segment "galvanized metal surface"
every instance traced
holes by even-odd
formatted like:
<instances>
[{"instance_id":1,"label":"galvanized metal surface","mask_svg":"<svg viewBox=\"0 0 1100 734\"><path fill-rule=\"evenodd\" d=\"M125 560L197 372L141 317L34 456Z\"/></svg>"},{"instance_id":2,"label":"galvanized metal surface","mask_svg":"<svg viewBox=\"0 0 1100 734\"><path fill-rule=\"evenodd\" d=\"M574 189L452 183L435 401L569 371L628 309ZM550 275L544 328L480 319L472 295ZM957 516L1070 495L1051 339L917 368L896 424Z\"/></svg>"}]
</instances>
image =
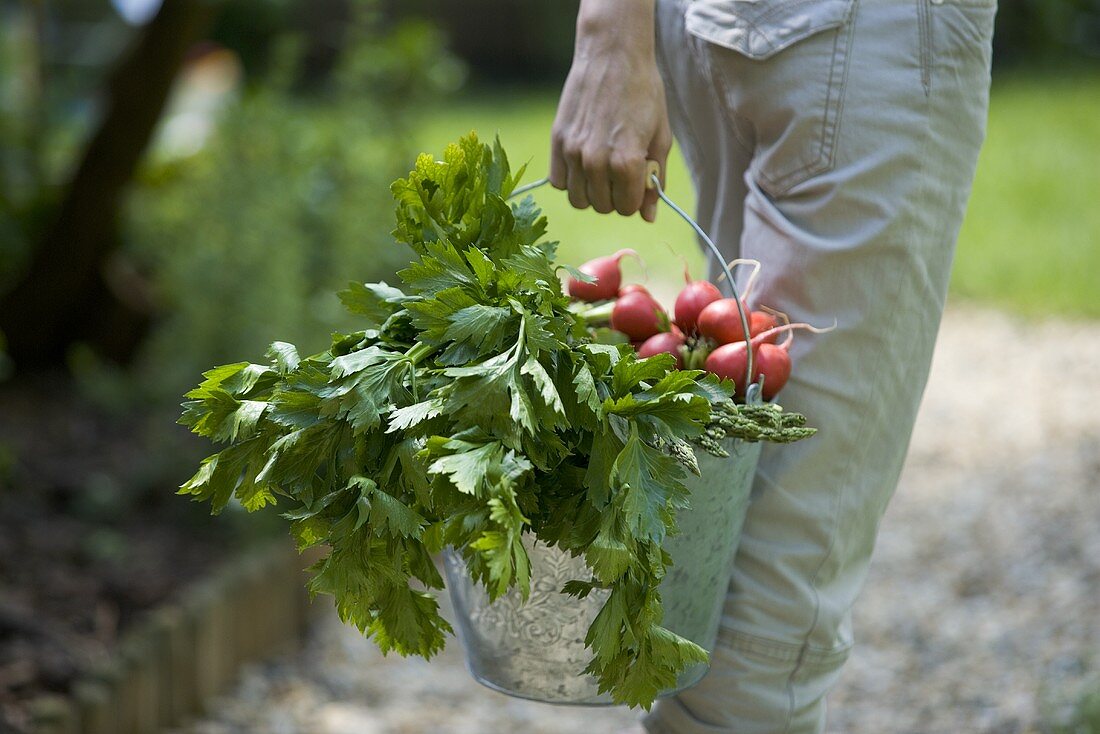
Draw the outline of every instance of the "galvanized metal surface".
<instances>
[{"instance_id":1,"label":"galvanized metal surface","mask_svg":"<svg viewBox=\"0 0 1100 734\"><path fill-rule=\"evenodd\" d=\"M607 597L607 592L597 590L582 601L559 592L570 579L588 580L592 576L582 557L574 558L557 549L530 541L527 545L532 567L532 589L526 604L515 589L491 604L484 588L473 584L458 553L446 553L447 584L456 615L457 629L471 674L484 685L514 696L552 703L611 705L611 696L599 693L595 678L582 674L592 655L583 643L588 629ZM750 489L761 446L737 441L730 444L731 457L722 459L699 452L701 476L688 478L692 507L677 514L681 532L664 543L674 563L660 588L665 608L664 626L709 650L713 649L733 558L748 502ZM674 690L665 691L665 696L699 682L707 667L700 664L685 672Z\"/></svg>"}]
</instances>

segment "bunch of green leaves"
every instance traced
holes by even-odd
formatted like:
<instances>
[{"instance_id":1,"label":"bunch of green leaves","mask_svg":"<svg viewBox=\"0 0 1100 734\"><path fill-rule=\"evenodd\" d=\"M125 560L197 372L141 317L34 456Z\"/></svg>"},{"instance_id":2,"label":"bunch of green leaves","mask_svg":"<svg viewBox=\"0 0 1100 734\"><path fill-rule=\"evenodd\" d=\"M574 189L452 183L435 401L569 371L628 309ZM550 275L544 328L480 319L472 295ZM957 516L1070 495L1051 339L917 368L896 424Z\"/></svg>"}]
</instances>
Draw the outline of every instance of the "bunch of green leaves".
<instances>
[{"instance_id":1,"label":"bunch of green leaves","mask_svg":"<svg viewBox=\"0 0 1100 734\"><path fill-rule=\"evenodd\" d=\"M449 546L462 555L471 576L495 599L513 588L526 599L532 581L524 534L586 560L591 574L568 583L563 591L582 598L597 587L610 593L585 638L593 656L587 669L619 703L647 707L686 667L707 660L704 649L662 627L661 581L671 560L661 544L676 528L676 512L687 506L686 472L698 470L688 441L704 436L716 405L731 405L732 385L699 371L676 370L670 354L639 360L628 346L593 344L582 322L570 313L553 258L555 243L544 241L546 222L530 199L510 205L507 200L522 172L512 173L499 143L484 146L472 133L446 149L442 162L422 154L408 177L393 183L398 239L416 256L401 273L402 290L383 283L354 284L340 296L348 310L362 319L363 330L334 336L329 350L303 359L290 343L272 344L266 364L238 363L215 368L188 397L181 422L216 442L225 443L180 490L221 510L234 498L250 511L278 501L301 548L325 544L330 553L312 568L311 591L332 594L341 617L373 637L384 651L431 656L442 648L448 627L432 592L444 586L431 555Z\"/></svg>"}]
</instances>

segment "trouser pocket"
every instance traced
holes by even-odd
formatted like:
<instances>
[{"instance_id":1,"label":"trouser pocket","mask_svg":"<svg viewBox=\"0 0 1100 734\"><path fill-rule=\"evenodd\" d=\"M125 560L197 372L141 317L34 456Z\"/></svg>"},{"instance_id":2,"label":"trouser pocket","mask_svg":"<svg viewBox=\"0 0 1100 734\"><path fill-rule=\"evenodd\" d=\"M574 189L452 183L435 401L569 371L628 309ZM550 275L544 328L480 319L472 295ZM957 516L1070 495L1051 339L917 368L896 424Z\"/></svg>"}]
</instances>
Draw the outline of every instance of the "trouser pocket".
<instances>
[{"instance_id":1,"label":"trouser pocket","mask_svg":"<svg viewBox=\"0 0 1100 734\"><path fill-rule=\"evenodd\" d=\"M700 0L687 7L686 29L701 42L701 51L733 132L755 153L751 171L763 189L776 197L799 184L833 168L838 140L851 40L851 19L857 0L802 0L746 2L742 0Z\"/></svg>"}]
</instances>

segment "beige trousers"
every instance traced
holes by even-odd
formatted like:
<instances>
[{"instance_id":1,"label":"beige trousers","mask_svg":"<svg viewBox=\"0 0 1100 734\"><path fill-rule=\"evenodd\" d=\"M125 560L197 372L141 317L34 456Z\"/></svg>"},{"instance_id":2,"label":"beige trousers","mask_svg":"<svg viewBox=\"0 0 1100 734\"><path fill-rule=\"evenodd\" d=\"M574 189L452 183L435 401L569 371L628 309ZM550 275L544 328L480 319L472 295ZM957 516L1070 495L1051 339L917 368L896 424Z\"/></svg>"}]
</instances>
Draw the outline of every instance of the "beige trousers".
<instances>
[{"instance_id":1,"label":"beige trousers","mask_svg":"<svg viewBox=\"0 0 1100 734\"><path fill-rule=\"evenodd\" d=\"M854 643L849 612L865 580L879 521L897 482L931 360L956 241L985 131L994 0L658 0L658 48L675 134L686 156L698 194L698 219L728 256L754 257L764 264L752 301L781 309L796 321L838 326L827 335L798 334L793 347L794 375L778 399L785 407L804 413L820 433L791 446L765 447L732 574L712 670L698 686L657 704L644 723L655 734L820 732L824 727L826 697Z\"/></svg>"}]
</instances>

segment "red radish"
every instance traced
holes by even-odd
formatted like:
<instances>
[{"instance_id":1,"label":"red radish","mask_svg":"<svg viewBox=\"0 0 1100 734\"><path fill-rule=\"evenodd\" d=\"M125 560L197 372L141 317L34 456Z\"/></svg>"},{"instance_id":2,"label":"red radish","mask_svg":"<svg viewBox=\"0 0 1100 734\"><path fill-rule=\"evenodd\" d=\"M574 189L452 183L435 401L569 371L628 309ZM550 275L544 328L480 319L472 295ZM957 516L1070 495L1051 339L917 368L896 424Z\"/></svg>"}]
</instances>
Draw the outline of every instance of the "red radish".
<instances>
[{"instance_id":1,"label":"red radish","mask_svg":"<svg viewBox=\"0 0 1100 734\"><path fill-rule=\"evenodd\" d=\"M761 305L761 310L750 313L750 335L754 337L781 324L790 324L791 322L786 313ZM766 343L776 343L778 336L774 334L765 340Z\"/></svg>"},{"instance_id":2,"label":"red radish","mask_svg":"<svg viewBox=\"0 0 1100 734\"><path fill-rule=\"evenodd\" d=\"M721 378L733 380L736 386L736 394L740 397L744 397L745 391L745 380L747 372L747 353L744 342L738 342L719 346L708 355L705 362L705 369Z\"/></svg>"},{"instance_id":3,"label":"red radish","mask_svg":"<svg viewBox=\"0 0 1100 734\"><path fill-rule=\"evenodd\" d=\"M758 379L760 374L765 375L761 393L764 400L771 400L785 385L791 373L792 365L788 350L794 338L793 329L789 329L783 344L776 344L775 340L778 335L778 330L770 337L765 337L765 341L755 348L754 380ZM777 320L781 318L786 326L791 326L790 318L783 312L767 309ZM825 330L811 329L817 333L834 329L835 325Z\"/></svg>"},{"instance_id":4,"label":"red radish","mask_svg":"<svg viewBox=\"0 0 1100 734\"><path fill-rule=\"evenodd\" d=\"M762 343L755 351L755 358L754 371L757 379L760 374L764 375L764 380L761 390L761 394L764 400L771 400L782 388L790 377L792 366L791 359L786 347L771 343Z\"/></svg>"},{"instance_id":5,"label":"red radish","mask_svg":"<svg viewBox=\"0 0 1100 734\"><path fill-rule=\"evenodd\" d=\"M664 311L660 305L648 295L638 292L633 292L619 298L613 307L610 320L612 328L624 333L633 340L641 340L649 338L660 331L660 321Z\"/></svg>"},{"instance_id":6,"label":"red radish","mask_svg":"<svg viewBox=\"0 0 1100 734\"><path fill-rule=\"evenodd\" d=\"M634 250L628 248L620 250L612 255L596 258L585 263L578 267L580 271L596 278L595 282L589 283L573 278L569 279L567 284L569 295L573 297L587 302L591 302L615 298L618 293L621 281L620 260L626 256L640 257Z\"/></svg>"},{"instance_id":7,"label":"red radish","mask_svg":"<svg viewBox=\"0 0 1100 734\"><path fill-rule=\"evenodd\" d=\"M761 394L767 401L775 396L786 383L791 371L788 349L793 339L793 330L800 328L817 333L825 333L836 326L824 329L801 323L788 323L762 332L752 339L754 363L751 381L756 382L763 374L764 386ZM722 345L711 352L706 361L705 368L719 377L735 380L738 395L743 397L745 393L745 380L747 369L747 353L745 341L739 341ZM789 337L780 345L768 343L767 339L787 331ZM761 359L761 351L768 353Z\"/></svg>"},{"instance_id":8,"label":"red radish","mask_svg":"<svg viewBox=\"0 0 1100 734\"><path fill-rule=\"evenodd\" d=\"M782 344L775 344L777 336L783 327L775 327L759 334L763 342L758 344L755 335L753 339L754 351L754 371L753 380L757 381L762 374L764 379L761 389L761 395L764 400L771 400L785 385L791 375L792 365L788 350L793 340L793 328L787 330L787 335ZM776 321L780 316L784 321L784 327L793 326L785 313L769 310ZM794 326L806 326L816 333L829 330L833 328L821 330L803 324Z\"/></svg>"},{"instance_id":9,"label":"red radish","mask_svg":"<svg viewBox=\"0 0 1100 734\"><path fill-rule=\"evenodd\" d=\"M744 340L744 333L736 300L732 298L722 298L711 303L701 310L698 316L698 332L720 344L725 344Z\"/></svg>"},{"instance_id":10,"label":"red radish","mask_svg":"<svg viewBox=\"0 0 1100 734\"><path fill-rule=\"evenodd\" d=\"M676 357L676 368L681 369L683 361L681 350L685 342L685 337L680 333L674 331L655 334L646 340L637 350L639 358L646 358L662 353L670 353Z\"/></svg>"},{"instance_id":11,"label":"red radish","mask_svg":"<svg viewBox=\"0 0 1100 734\"><path fill-rule=\"evenodd\" d=\"M754 311L750 313L750 336L755 337L766 331L774 328L780 324L779 320L775 314L762 311ZM765 342L774 344L779 337L776 333L764 340ZM738 323L738 328L740 331L740 323ZM791 323L787 319L785 323Z\"/></svg>"},{"instance_id":12,"label":"red radish","mask_svg":"<svg viewBox=\"0 0 1100 734\"><path fill-rule=\"evenodd\" d=\"M698 329L699 333L721 344L744 341L745 337L736 300L732 298L725 298L707 305L698 316ZM727 269L740 265L750 265L752 269L741 295L741 302L749 322L750 337L774 326L779 322L762 315L750 313L747 302L761 268L761 263L757 260L749 258L737 258L726 263ZM718 277L718 283L725 281L725 273Z\"/></svg>"},{"instance_id":13,"label":"red radish","mask_svg":"<svg viewBox=\"0 0 1100 734\"><path fill-rule=\"evenodd\" d=\"M699 315L698 332L722 345L746 340L735 299L725 298L708 305ZM779 325L779 320L775 315L761 311L752 311L747 313L749 321L750 337L754 337ZM773 335L767 338L767 341L774 343L777 337Z\"/></svg>"},{"instance_id":14,"label":"red radish","mask_svg":"<svg viewBox=\"0 0 1100 734\"><path fill-rule=\"evenodd\" d=\"M646 287L640 284L629 284L621 287L618 292L618 296L621 297L629 293L635 292L639 292L651 297L650 293L646 288Z\"/></svg>"},{"instance_id":15,"label":"red radish","mask_svg":"<svg viewBox=\"0 0 1100 734\"><path fill-rule=\"evenodd\" d=\"M721 293L715 285L704 280L689 281L677 297L674 308L675 322L685 333L694 333L697 328L697 324L700 313L704 308L722 298Z\"/></svg>"},{"instance_id":16,"label":"red radish","mask_svg":"<svg viewBox=\"0 0 1100 734\"><path fill-rule=\"evenodd\" d=\"M692 280L687 261L682 258L683 266L683 274L685 286L678 295L674 305L674 321L687 335L696 333L697 319L700 311L706 306L722 297L721 293L715 285L705 280Z\"/></svg>"}]
</instances>

